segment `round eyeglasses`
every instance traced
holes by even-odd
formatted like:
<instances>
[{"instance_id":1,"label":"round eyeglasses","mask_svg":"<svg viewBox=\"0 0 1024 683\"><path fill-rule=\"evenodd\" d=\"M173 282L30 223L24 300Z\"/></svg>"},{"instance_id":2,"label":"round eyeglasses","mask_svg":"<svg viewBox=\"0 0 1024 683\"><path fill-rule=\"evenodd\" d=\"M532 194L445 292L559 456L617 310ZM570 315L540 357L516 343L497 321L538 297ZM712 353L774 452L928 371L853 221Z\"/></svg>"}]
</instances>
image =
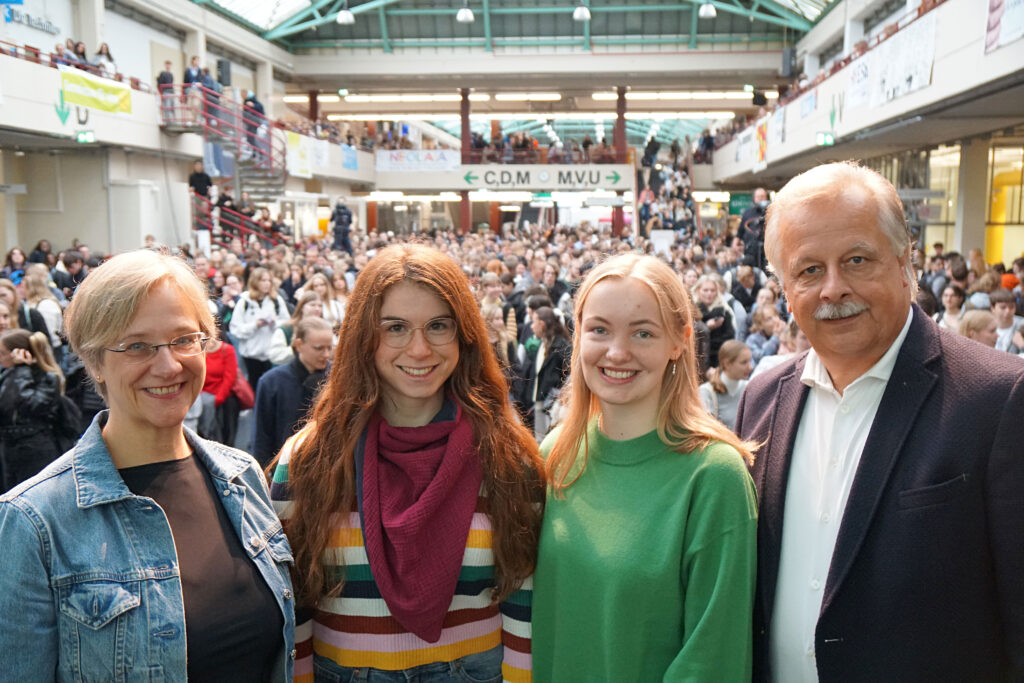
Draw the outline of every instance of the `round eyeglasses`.
<instances>
[{"instance_id":1,"label":"round eyeglasses","mask_svg":"<svg viewBox=\"0 0 1024 683\"><path fill-rule=\"evenodd\" d=\"M106 351L122 354L123 359L130 363L141 363L154 358L162 347L167 347L176 357L189 357L198 355L202 353L210 339L201 332L197 332L180 336L171 342L160 344L151 344L143 341L123 342L112 348L105 348Z\"/></svg>"},{"instance_id":2,"label":"round eyeglasses","mask_svg":"<svg viewBox=\"0 0 1024 683\"><path fill-rule=\"evenodd\" d=\"M438 346L450 343L456 338L457 327L455 320L449 317L439 317L431 320L420 326L411 326L408 322L401 320L385 320L380 324L382 341L388 346L394 348L403 348L410 343L416 330L421 330L427 343L433 346Z\"/></svg>"}]
</instances>

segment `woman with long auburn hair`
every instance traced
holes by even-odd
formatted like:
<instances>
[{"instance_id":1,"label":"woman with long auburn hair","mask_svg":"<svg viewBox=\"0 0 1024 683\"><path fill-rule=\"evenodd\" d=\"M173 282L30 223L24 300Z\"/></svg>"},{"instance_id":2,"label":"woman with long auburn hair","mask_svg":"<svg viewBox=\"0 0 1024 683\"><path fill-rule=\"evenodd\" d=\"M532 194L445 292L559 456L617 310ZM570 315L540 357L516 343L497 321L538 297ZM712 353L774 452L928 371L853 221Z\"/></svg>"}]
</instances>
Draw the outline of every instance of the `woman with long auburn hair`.
<instances>
[{"instance_id":1,"label":"woman with long auburn hair","mask_svg":"<svg viewBox=\"0 0 1024 683\"><path fill-rule=\"evenodd\" d=\"M273 469L272 494L294 549L298 607L311 609L312 619L300 624L296 680L348 680L357 671L373 680L529 680L530 592L544 499L544 477L535 442L513 413L503 377L467 279L452 259L422 244L386 247L367 263L350 295L330 376L315 405L309 424L285 444Z\"/></svg>"},{"instance_id":2,"label":"woman with long auburn hair","mask_svg":"<svg viewBox=\"0 0 1024 683\"><path fill-rule=\"evenodd\" d=\"M752 655L751 615L754 591L757 504L747 466L753 449L708 414L699 401L691 299L670 267L653 257L628 254L609 259L592 270L578 291L575 332L565 420L544 442L550 490L543 523L535 584L533 657L535 681L749 681Z\"/></svg>"}]
</instances>

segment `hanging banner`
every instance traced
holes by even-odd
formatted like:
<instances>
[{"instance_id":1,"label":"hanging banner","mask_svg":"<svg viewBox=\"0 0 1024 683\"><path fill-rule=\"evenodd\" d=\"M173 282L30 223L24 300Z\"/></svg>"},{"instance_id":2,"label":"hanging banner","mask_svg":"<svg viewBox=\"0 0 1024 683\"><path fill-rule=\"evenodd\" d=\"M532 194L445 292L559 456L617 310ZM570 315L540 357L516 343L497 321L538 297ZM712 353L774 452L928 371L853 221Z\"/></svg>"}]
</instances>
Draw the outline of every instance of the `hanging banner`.
<instances>
[{"instance_id":1,"label":"hanging banner","mask_svg":"<svg viewBox=\"0 0 1024 683\"><path fill-rule=\"evenodd\" d=\"M936 24L936 13L929 12L898 31L867 54L870 59L871 106L876 107L930 85L931 81L935 50Z\"/></svg>"},{"instance_id":2,"label":"hanging banner","mask_svg":"<svg viewBox=\"0 0 1024 683\"><path fill-rule=\"evenodd\" d=\"M756 129L756 137L757 141L756 152L756 163L763 164L766 160L768 140L768 119L764 118L758 123Z\"/></svg>"},{"instance_id":3,"label":"hanging banner","mask_svg":"<svg viewBox=\"0 0 1024 683\"><path fill-rule=\"evenodd\" d=\"M293 176L303 178L312 178L311 159L312 153L311 146L312 138L290 131L286 131L287 153L286 160L288 173Z\"/></svg>"},{"instance_id":4,"label":"hanging banner","mask_svg":"<svg viewBox=\"0 0 1024 683\"><path fill-rule=\"evenodd\" d=\"M785 117L786 107L779 107L773 114L771 118L771 136L770 141L772 145L782 145L785 141Z\"/></svg>"},{"instance_id":5,"label":"hanging banner","mask_svg":"<svg viewBox=\"0 0 1024 683\"><path fill-rule=\"evenodd\" d=\"M853 62L848 70L849 74L849 79L846 90L845 109L849 111L859 109L867 105L869 101L871 84L871 61L870 56L863 56Z\"/></svg>"},{"instance_id":6,"label":"hanging banner","mask_svg":"<svg viewBox=\"0 0 1024 683\"><path fill-rule=\"evenodd\" d=\"M113 113L132 114L131 88L118 82L94 76L84 71L61 66L61 89L65 103Z\"/></svg>"},{"instance_id":7,"label":"hanging banner","mask_svg":"<svg viewBox=\"0 0 1024 683\"><path fill-rule=\"evenodd\" d=\"M358 154L355 147L342 143L340 146L342 150L342 167L349 170L358 170Z\"/></svg>"},{"instance_id":8,"label":"hanging banner","mask_svg":"<svg viewBox=\"0 0 1024 683\"><path fill-rule=\"evenodd\" d=\"M800 100L800 119L805 119L813 113L817 108L817 98L818 94L817 87L804 95Z\"/></svg>"},{"instance_id":9,"label":"hanging banner","mask_svg":"<svg viewBox=\"0 0 1024 683\"><path fill-rule=\"evenodd\" d=\"M330 144L327 140L311 139L311 146L312 153L311 158L311 163L313 167L326 169L329 165L329 152Z\"/></svg>"},{"instance_id":10,"label":"hanging banner","mask_svg":"<svg viewBox=\"0 0 1024 683\"><path fill-rule=\"evenodd\" d=\"M376 168L378 172L433 172L458 171L461 166L461 152L456 150L379 150L376 154Z\"/></svg>"},{"instance_id":11,"label":"hanging banner","mask_svg":"<svg viewBox=\"0 0 1024 683\"><path fill-rule=\"evenodd\" d=\"M985 52L987 53L1021 38L1024 34L1024 0L988 0L988 7L986 29Z\"/></svg>"}]
</instances>

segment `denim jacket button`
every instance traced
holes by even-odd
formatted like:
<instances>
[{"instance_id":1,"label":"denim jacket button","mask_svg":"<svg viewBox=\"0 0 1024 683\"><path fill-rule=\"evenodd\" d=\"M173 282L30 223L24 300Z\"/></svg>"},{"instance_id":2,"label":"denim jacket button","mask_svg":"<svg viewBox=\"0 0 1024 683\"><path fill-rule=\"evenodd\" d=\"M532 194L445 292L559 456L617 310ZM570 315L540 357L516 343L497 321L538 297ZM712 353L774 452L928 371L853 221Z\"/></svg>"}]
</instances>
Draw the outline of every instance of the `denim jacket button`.
<instances>
[{"instance_id":1,"label":"denim jacket button","mask_svg":"<svg viewBox=\"0 0 1024 683\"><path fill-rule=\"evenodd\" d=\"M249 543L251 547L255 548L259 547L260 541L258 537L254 536L250 538Z\"/></svg>"},{"instance_id":2,"label":"denim jacket button","mask_svg":"<svg viewBox=\"0 0 1024 683\"><path fill-rule=\"evenodd\" d=\"M230 496L230 489L224 489L222 493L223 496L226 497Z\"/></svg>"},{"instance_id":3,"label":"denim jacket button","mask_svg":"<svg viewBox=\"0 0 1024 683\"><path fill-rule=\"evenodd\" d=\"M296 649L292 649L290 653L290 657L292 660L296 659L297 654L297 650Z\"/></svg>"},{"instance_id":4,"label":"denim jacket button","mask_svg":"<svg viewBox=\"0 0 1024 683\"><path fill-rule=\"evenodd\" d=\"M283 592L283 596L285 600L290 600L292 597L292 593L290 589L285 589Z\"/></svg>"}]
</instances>

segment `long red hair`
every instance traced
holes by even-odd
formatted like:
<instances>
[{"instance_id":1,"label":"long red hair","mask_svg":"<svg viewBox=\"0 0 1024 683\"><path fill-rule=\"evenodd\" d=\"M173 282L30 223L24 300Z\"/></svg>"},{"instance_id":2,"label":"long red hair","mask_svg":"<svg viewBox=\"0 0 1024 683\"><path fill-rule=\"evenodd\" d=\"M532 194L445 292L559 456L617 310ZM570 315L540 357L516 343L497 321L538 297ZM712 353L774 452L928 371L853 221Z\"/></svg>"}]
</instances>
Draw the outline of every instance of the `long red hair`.
<instances>
[{"instance_id":1,"label":"long red hair","mask_svg":"<svg viewBox=\"0 0 1024 683\"><path fill-rule=\"evenodd\" d=\"M545 491L543 468L533 436L519 423L508 400L508 390L466 275L452 260L434 248L414 243L383 248L359 275L349 297L330 376L315 405L306 438L297 443L288 468L293 513L284 523L295 555L295 575L300 605L314 605L323 595L338 595L345 578L326 574L322 562L335 514L352 510L355 498L354 453L358 442L381 398L381 385L373 358L379 342L380 307L385 291L401 281L414 282L431 290L449 306L458 328L459 363L445 384L446 393L456 399L473 426L481 461L493 533L492 542L496 575L495 601L503 599L516 590L534 569Z\"/></svg>"}]
</instances>

